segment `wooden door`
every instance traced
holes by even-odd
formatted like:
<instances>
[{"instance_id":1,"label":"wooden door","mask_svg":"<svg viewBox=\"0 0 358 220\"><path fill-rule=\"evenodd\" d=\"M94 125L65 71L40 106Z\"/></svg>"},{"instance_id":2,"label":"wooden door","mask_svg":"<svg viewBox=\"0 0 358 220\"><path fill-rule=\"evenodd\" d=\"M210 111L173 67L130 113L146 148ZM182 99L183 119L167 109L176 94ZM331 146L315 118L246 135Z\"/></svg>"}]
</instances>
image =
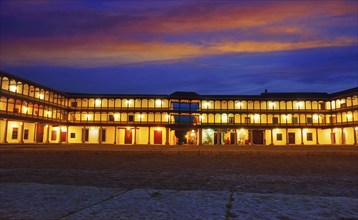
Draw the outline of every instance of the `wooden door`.
<instances>
[{"instance_id":1,"label":"wooden door","mask_svg":"<svg viewBox=\"0 0 358 220\"><path fill-rule=\"evenodd\" d=\"M336 144L336 135L333 131L331 134L331 142L332 144Z\"/></svg>"},{"instance_id":2,"label":"wooden door","mask_svg":"<svg viewBox=\"0 0 358 220\"><path fill-rule=\"evenodd\" d=\"M132 129L126 129L125 132L125 144L132 144Z\"/></svg>"},{"instance_id":3,"label":"wooden door","mask_svg":"<svg viewBox=\"0 0 358 220\"><path fill-rule=\"evenodd\" d=\"M38 124L37 126L36 141L36 142L41 143L43 142L44 130L44 124Z\"/></svg>"},{"instance_id":4,"label":"wooden door","mask_svg":"<svg viewBox=\"0 0 358 220\"><path fill-rule=\"evenodd\" d=\"M253 143L256 144L262 144L264 143L263 132L262 130L253 130Z\"/></svg>"},{"instance_id":5,"label":"wooden door","mask_svg":"<svg viewBox=\"0 0 358 220\"><path fill-rule=\"evenodd\" d=\"M237 143L236 138L236 133L231 133L230 136L230 144L236 144Z\"/></svg>"},{"instance_id":6,"label":"wooden door","mask_svg":"<svg viewBox=\"0 0 358 220\"><path fill-rule=\"evenodd\" d=\"M61 137L60 135L61 141L62 142L66 142L67 140L67 131L63 131L65 132L61 131Z\"/></svg>"},{"instance_id":7,"label":"wooden door","mask_svg":"<svg viewBox=\"0 0 358 220\"><path fill-rule=\"evenodd\" d=\"M291 144L295 144L295 133L288 133L288 136L289 142L287 143Z\"/></svg>"},{"instance_id":8,"label":"wooden door","mask_svg":"<svg viewBox=\"0 0 358 220\"><path fill-rule=\"evenodd\" d=\"M155 130L154 133L154 144L162 144L162 131Z\"/></svg>"}]
</instances>

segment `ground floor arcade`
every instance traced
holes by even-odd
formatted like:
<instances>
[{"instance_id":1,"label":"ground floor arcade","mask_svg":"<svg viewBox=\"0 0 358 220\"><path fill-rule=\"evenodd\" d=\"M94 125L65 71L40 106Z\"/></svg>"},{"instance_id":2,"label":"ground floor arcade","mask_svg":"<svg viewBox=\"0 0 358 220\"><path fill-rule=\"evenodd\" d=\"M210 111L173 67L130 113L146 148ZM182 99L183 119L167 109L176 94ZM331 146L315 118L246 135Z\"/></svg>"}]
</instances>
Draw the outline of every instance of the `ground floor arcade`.
<instances>
[{"instance_id":1,"label":"ground floor arcade","mask_svg":"<svg viewBox=\"0 0 358 220\"><path fill-rule=\"evenodd\" d=\"M179 139L176 135L175 129L165 127L143 126L116 126L112 125L108 126L90 126L47 124L43 123L3 119L0 122L0 143L38 143L89 144L146 144L173 145L177 144ZM342 128L259 128L195 128L187 131L185 135L185 143L194 144L221 145L225 144L238 145L247 145L251 144L264 145L299 145L340 144L357 145L358 135L358 127L346 127Z\"/></svg>"}]
</instances>

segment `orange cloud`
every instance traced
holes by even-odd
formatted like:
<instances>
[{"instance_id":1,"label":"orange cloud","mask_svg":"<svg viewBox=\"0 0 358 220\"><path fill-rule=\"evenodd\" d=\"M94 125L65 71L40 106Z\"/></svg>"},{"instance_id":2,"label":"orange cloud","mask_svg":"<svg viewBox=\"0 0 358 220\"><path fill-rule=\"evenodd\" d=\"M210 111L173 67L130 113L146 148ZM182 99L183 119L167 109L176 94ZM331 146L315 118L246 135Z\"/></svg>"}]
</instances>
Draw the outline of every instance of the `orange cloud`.
<instances>
[{"instance_id":1,"label":"orange cloud","mask_svg":"<svg viewBox=\"0 0 358 220\"><path fill-rule=\"evenodd\" d=\"M260 5L256 4L247 5L243 4L225 4L215 5L216 8L210 5L205 7L200 4L194 4L186 7L188 12L184 13L180 12L152 18L137 24L142 28L146 29L153 32L172 33L203 32L207 32L225 30L231 30L241 28L256 27L270 24L278 22L286 22L293 19L301 19L305 17L317 15L325 15L334 16L352 13L357 13L356 10L357 5L353 2L345 1L321 1L317 2L303 1L278 1L280 2L270 3L260 2Z\"/></svg>"},{"instance_id":2,"label":"orange cloud","mask_svg":"<svg viewBox=\"0 0 358 220\"><path fill-rule=\"evenodd\" d=\"M280 42L258 41L231 41L213 42L203 45L199 45L187 43L149 42L114 42L106 41L101 44L89 44L74 42L67 45L59 42L45 43L40 41L32 42L27 41L22 43L16 42L5 45L2 49L2 61L6 64L18 65L45 64L68 66L75 66L90 67L116 65L147 62L152 62L175 61L183 59L187 59L211 55L218 55L228 53L237 53L248 52L252 53L261 52L267 52L289 50L295 50L311 48L348 46L358 44L357 39L351 38L336 38L338 39L295 42Z\"/></svg>"}]
</instances>

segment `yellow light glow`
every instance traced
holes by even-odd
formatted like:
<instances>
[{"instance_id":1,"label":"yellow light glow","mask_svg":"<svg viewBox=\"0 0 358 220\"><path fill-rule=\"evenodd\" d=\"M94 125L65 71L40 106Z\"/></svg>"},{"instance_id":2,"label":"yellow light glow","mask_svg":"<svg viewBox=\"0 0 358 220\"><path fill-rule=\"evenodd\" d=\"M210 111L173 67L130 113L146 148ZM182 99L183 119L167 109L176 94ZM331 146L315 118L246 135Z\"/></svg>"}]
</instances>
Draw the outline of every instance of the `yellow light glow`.
<instances>
[{"instance_id":1,"label":"yellow light glow","mask_svg":"<svg viewBox=\"0 0 358 220\"><path fill-rule=\"evenodd\" d=\"M273 102L269 102L269 106L270 108L274 108L275 107L275 103Z\"/></svg>"},{"instance_id":2,"label":"yellow light glow","mask_svg":"<svg viewBox=\"0 0 358 220\"><path fill-rule=\"evenodd\" d=\"M44 95L43 94L39 94L39 99L44 99Z\"/></svg>"},{"instance_id":3,"label":"yellow light glow","mask_svg":"<svg viewBox=\"0 0 358 220\"><path fill-rule=\"evenodd\" d=\"M336 128L335 127L334 132L338 132L338 128Z\"/></svg>"},{"instance_id":4,"label":"yellow light glow","mask_svg":"<svg viewBox=\"0 0 358 220\"><path fill-rule=\"evenodd\" d=\"M155 101L156 106L159 107L162 105L162 101L158 99Z\"/></svg>"},{"instance_id":5,"label":"yellow light glow","mask_svg":"<svg viewBox=\"0 0 358 220\"><path fill-rule=\"evenodd\" d=\"M244 129L242 128L241 127L240 132L244 132Z\"/></svg>"},{"instance_id":6,"label":"yellow light glow","mask_svg":"<svg viewBox=\"0 0 358 220\"><path fill-rule=\"evenodd\" d=\"M258 121L260 119L260 115L258 114L256 114L252 117L254 117L254 121Z\"/></svg>"},{"instance_id":7,"label":"yellow light glow","mask_svg":"<svg viewBox=\"0 0 358 220\"><path fill-rule=\"evenodd\" d=\"M190 131L193 133L195 133L195 130Z\"/></svg>"},{"instance_id":8,"label":"yellow light glow","mask_svg":"<svg viewBox=\"0 0 358 220\"><path fill-rule=\"evenodd\" d=\"M165 119L170 119L170 115L169 114L165 116L167 118Z\"/></svg>"},{"instance_id":9,"label":"yellow light glow","mask_svg":"<svg viewBox=\"0 0 358 220\"><path fill-rule=\"evenodd\" d=\"M16 92L17 90L17 89L16 85L10 85L9 90L12 92Z\"/></svg>"},{"instance_id":10,"label":"yellow light glow","mask_svg":"<svg viewBox=\"0 0 358 220\"><path fill-rule=\"evenodd\" d=\"M45 125L46 129L48 126L49 125Z\"/></svg>"},{"instance_id":11,"label":"yellow light glow","mask_svg":"<svg viewBox=\"0 0 358 220\"><path fill-rule=\"evenodd\" d=\"M22 121L21 123L20 121L20 125L23 125Z\"/></svg>"},{"instance_id":12,"label":"yellow light glow","mask_svg":"<svg viewBox=\"0 0 358 220\"><path fill-rule=\"evenodd\" d=\"M98 106L96 107L101 106L101 100L99 99L98 98L95 102L95 105Z\"/></svg>"},{"instance_id":13,"label":"yellow light glow","mask_svg":"<svg viewBox=\"0 0 358 220\"><path fill-rule=\"evenodd\" d=\"M191 133L190 136L195 136L195 133Z\"/></svg>"},{"instance_id":14,"label":"yellow light glow","mask_svg":"<svg viewBox=\"0 0 358 220\"><path fill-rule=\"evenodd\" d=\"M314 120L318 120L319 116L316 114L314 114L313 117Z\"/></svg>"},{"instance_id":15,"label":"yellow light glow","mask_svg":"<svg viewBox=\"0 0 358 220\"><path fill-rule=\"evenodd\" d=\"M297 105L296 103L297 108L301 109L302 107L303 109L304 103L302 102L297 102Z\"/></svg>"},{"instance_id":16,"label":"yellow light glow","mask_svg":"<svg viewBox=\"0 0 358 220\"><path fill-rule=\"evenodd\" d=\"M94 130L94 127L89 128L92 130Z\"/></svg>"},{"instance_id":17,"label":"yellow light glow","mask_svg":"<svg viewBox=\"0 0 358 220\"><path fill-rule=\"evenodd\" d=\"M347 119L350 120L352 119L352 114L347 114Z\"/></svg>"},{"instance_id":18,"label":"yellow light glow","mask_svg":"<svg viewBox=\"0 0 358 220\"><path fill-rule=\"evenodd\" d=\"M143 119L145 117L143 116L145 115L142 114L138 115L139 120L140 119Z\"/></svg>"},{"instance_id":19,"label":"yellow light glow","mask_svg":"<svg viewBox=\"0 0 358 220\"><path fill-rule=\"evenodd\" d=\"M126 103L127 107L131 105L132 104L132 100L126 100Z\"/></svg>"},{"instance_id":20,"label":"yellow light glow","mask_svg":"<svg viewBox=\"0 0 358 220\"><path fill-rule=\"evenodd\" d=\"M62 132L66 132L67 131L67 127L63 126L62 125L61 130Z\"/></svg>"},{"instance_id":21,"label":"yellow light glow","mask_svg":"<svg viewBox=\"0 0 358 220\"><path fill-rule=\"evenodd\" d=\"M242 103L238 101L236 104L236 105L239 109L242 105Z\"/></svg>"},{"instance_id":22,"label":"yellow light glow","mask_svg":"<svg viewBox=\"0 0 358 220\"><path fill-rule=\"evenodd\" d=\"M222 115L222 120L225 121L227 120L227 115L225 114Z\"/></svg>"},{"instance_id":23,"label":"yellow light glow","mask_svg":"<svg viewBox=\"0 0 358 220\"><path fill-rule=\"evenodd\" d=\"M58 131L59 129L59 127L53 127L54 132L55 131Z\"/></svg>"},{"instance_id":24,"label":"yellow light glow","mask_svg":"<svg viewBox=\"0 0 358 220\"><path fill-rule=\"evenodd\" d=\"M162 129L158 127L157 126L156 130L159 131Z\"/></svg>"},{"instance_id":25,"label":"yellow light glow","mask_svg":"<svg viewBox=\"0 0 358 220\"><path fill-rule=\"evenodd\" d=\"M125 128L128 130L130 130L130 127Z\"/></svg>"},{"instance_id":26,"label":"yellow light glow","mask_svg":"<svg viewBox=\"0 0 358 220\"><path fill-rule=\"evenodd\" d=\"M88 114L87 113L86 118L87 120L91 120L92 116Z\"/></svg>"},{"instance_id":27,"label":"yellow light glow","mask_svg":"<svg viewBox=\"0 0 358 220\"><path fill-rule=\"evenodd\" d=\"M358 131L358 127L355 127L355 130Z\"/></svg>"},{"instance_id":28,"label":"yellow light glow","mask_svg":"<svg viewBox=\"0 0 358 220\"><path fill-rule=\"evenodd\" d=\"M50 117L51 116L51 112L47 111L45 112L47 113L45 113L47 117Z\"/></svg>"},{"instance_id":29,"label":"yellow light glow","mask_svg":"<svg viewBox=\"0 0 358 220\"><path fill-rule=\"evenodd\" d=\"M116 120L119 118L119 114L115 114L114 117Z\"/></svg>"},{"instance_id":30,"label":"yellow light glow","mask_svg":"<svg viewBox=\"0 0 358 220\"><path fill-rule=\"evenodd\" d=\"M203 102L203 108L207 108L205 109L209 108L210 104L207 102Z\"/></svg>"},{"instance_id":31,"label":"yellow light glow","mask_svg":"<svg viewBox=\"0 0 358 220\"><path fill-rule=\"evenodd\" d=\"M200 115L199 118L201 120L205 117L202 115Z\"/></svg>"},{"instance_id":32,"label":"yellow light glow","mask_svg":"<svg viewBox=\"0 0 358 220\"><path fill-rule=\"evenodd\" d=\"M25 113L26 114L28 110L28 108L24 106L23 109L23 113Z\"/></svg>"}]
</instances>

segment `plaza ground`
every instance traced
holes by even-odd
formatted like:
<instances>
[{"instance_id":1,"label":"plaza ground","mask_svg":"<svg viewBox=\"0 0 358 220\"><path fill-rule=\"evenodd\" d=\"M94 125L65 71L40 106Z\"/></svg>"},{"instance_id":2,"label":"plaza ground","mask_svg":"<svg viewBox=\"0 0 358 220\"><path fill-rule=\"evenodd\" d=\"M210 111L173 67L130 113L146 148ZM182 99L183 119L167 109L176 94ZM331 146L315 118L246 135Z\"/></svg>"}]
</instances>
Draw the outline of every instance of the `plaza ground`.
<instances>
[{"instance_id":1,"label":"plaza ground","mask_svg":"<svg viewBox=\"0 0 358 220\"><path fill-rule=\"evenodd\" d=\"M326 218L324 219L358 218L358 148L354 146L284 146L277 147L257 146L142 146L89 145L0 145L1 184L0 195L0 218L5 219L171 219L254 219L260 218L279 219Z\"/></svg>"}]
</instances>

